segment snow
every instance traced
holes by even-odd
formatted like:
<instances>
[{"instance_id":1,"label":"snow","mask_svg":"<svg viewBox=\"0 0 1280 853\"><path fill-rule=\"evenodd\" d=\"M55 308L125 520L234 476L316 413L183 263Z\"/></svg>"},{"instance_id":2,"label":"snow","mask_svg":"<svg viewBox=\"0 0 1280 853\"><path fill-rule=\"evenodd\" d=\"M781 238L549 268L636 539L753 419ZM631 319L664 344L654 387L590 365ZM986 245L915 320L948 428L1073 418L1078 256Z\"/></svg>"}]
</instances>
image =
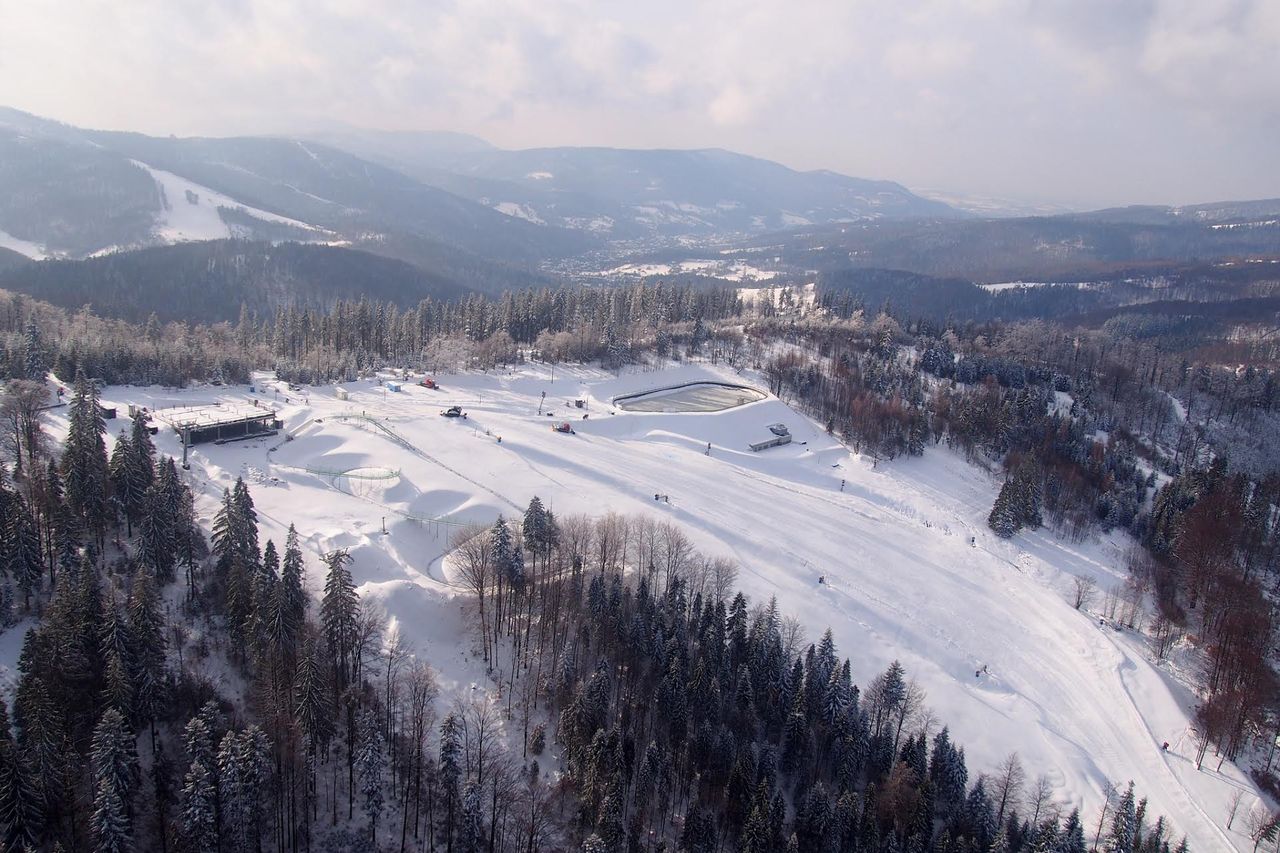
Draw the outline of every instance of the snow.
<instances>
[{"instance_id":1,"label":"snow","mask_svg":"<svg viewBox=\"0 0 1280 853\"><path fill-rule=\"evenodd\" d=\"M43 260L49 257L44 247L36 243L18 238L0 229L0 248L12 250L33 260Z\"/></svg>"},{"instance_id":2,"label":"snow","mask_svg":"<svg viewBox=\"0 0 1280 853\"><path fill-rule=\"evenodd\" d=\"M531 208L525 205L514 202L500 202L492 206L495 210L508 216L524 219L535 224L545 224L545 221Z\"/></svg>"},{"instance_id":3,"label":"snow","mask_svg":"<svg viewBox=\"0 0 1280 853\"><path fill-rule=\"evenodd\" d=\"M694 383L659 389L641 394L615 398L614 405L621 410L635 412L715 412L765 399L765 393L746 386L714 383Z\"/></svg>"},{"instance_id":4,"label":"snow","mask_svg":"<svg viewBox=\"0 0 1280 853\"><path fill-rule=\"evenodd\" d=\"M581 217L565 217L562 224L566 227L600 233L606 233L612 231L615 225L615 220L607 216L596 216L591 218Z\"/></svg>"},{"instance_id":5,"label":"snow","mask_svg":"<svg viewBox=\"0 0 1280 853\"><path fill-rule=\"evenodd\" d=\"M811 282L797 287L738 288L738 294L744 306L755 306L765 294L776 303L781 291L788 289L792 291L798 305L803 308L812 308L816 303L817 296L816 283Z\"/></svg>"},{"instance_id":6,"label":"snow","mask_svg":"<svg viewBox=\"0 0 1280 853\"><path fill-rule=\"evenodd\" d=\"M294 521L309 551L309 588L321 587L319 553L337 547L350 548L361 595L381 607L439 672L445 703L488 682L475 649L474 626L448 558L449 533L460 523L516 515L536 493L558 514L649 514L677 522L705 554L730 556L741 564L739 585L757 604L776 594L783 612L801 618L812 641L829 625L861 686L898 658L927 694L928 703L966 749L972 779L1015 750L1032 773L1046 773L1063 807L1082 806L1095 820L1105 782L1134 782L1154 813L1165 814L1198 852L1250 848L1239 817L1231 834L1222 829L1231 792L1244 788L1243 815L1258 794L1233 766L1196 772L1188 713L1195 700L1169 669L1156 665L1142 637L1113 630L1068 602L1074 576L1094 577L1102 591L1122 581L1127 539L1120 535L1071 544L1044 530L1001 541L984 524L999 481L940 446L923 457L878 464L849 451L776 397L712 413L623 412L610 402L619 396L700 381L763 385L757 376L702 364L615 375L594 369L557 366L553 382L541 365L497 373L438 377L444 390L432 392L407 382L401 394L388 394L371 381L344 383L350 400L338 400L331 385L294 392L261 384L258 398L278 408L291 436L193 448L191 475L206 524L222 491L241 475L248 477L266 536L281 542ZM187 390L108 388L107 405L246 403L244 387ZM793 444L751 454L745 444L778 421L790 427ZM399 478L364 479L308 473L301 469L399 471ZM180 455L177 436L167 427L155 438L160 452ZM467 421L441 418L436 412L455 403L469 412ZM550 427L567 416L577 434L557 434ZM669 495L670 503L654 503L655 491Z\"/></svg>"},{"instance_id":7,"label":"snow","mask_svg":"<svg viewBox=\"0 0 1280 853\"><path fill-rule=\"evenodd\" d=\"M630 278L684 274L704 275L732 281L769 280L779 277L779 272L764 270L740 260L718 259L690 259L671 263L628 263L597 272L596 275L615 278L620 277Z\"/></svg>"},{"instance_id":8,"label":"snow","mask_svg":"<svg viewBox=\"0 0 1280 853\"><path fill-rule=\"evenodd\" d=\"M244 205L230 197L167 171L153 168L135 159L134 164L149 172L162 192L162 207L153 226L153 233L161 240L171 243L223 239L237 236L231 226L223 220L218 208L232 208L262 221L291 226L306 231L320 231L316 227L299 221Z\"/></svg>"}]
</instances>

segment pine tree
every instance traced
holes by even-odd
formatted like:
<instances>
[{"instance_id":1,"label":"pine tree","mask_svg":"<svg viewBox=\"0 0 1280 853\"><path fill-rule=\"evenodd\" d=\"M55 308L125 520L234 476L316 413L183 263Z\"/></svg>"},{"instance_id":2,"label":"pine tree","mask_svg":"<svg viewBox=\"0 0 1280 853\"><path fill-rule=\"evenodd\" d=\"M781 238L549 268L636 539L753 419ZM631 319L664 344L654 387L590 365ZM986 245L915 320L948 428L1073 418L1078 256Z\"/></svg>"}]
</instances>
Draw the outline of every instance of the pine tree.
<instances>
[{"instance_id":1,"label":"pine tree","mask_svg":"<svg viewBox=\"0 0 1280 853\"><path fill-rule=\"evenodd\" d=\"M134 704L133 687L128 670L123 659L117 650L111 649L106 655L105 681L102 697L104 705L117 711L126 719L132 717L134 712Z\"/></svg>"},{"instance_id":2,"label":"pine tree","mask_svg":"<svg viewBox=\"0 0 1280 853\"><path fill-rule=\"evenodd\" d=\"M371 709L365 708L361 715L359 726L358 749L356 764L362 798L362 808L369 821L371 843L377 845L377 825L384 808L383 779L385 760L382 735L378 727L377 719Z\"/></svg>"},{"instance_id":3,"label":"pine tree","mask_svg":"<svg viewBox=\"0 0 1280 853\"><path fill-rule=\"evenodd\" d=\"M440 727L438 772L441 785L445 809L444 818L444 831L447 839L452 839L454 831L456 813L461 795L460 787L462 774L461 761L461 734L459 730L460 722L455 714L449 714L445 718Z\"/></svg>"},{"instance_id":4,"label":"pine tree","mask_svg":"<svg viewBox=\"0 0 1280 853\"><path fill-rule=\"evenodd\" d=\"M1107 853L1134 853L1136 835L1138 831L1135 796L1133 783L1131 781L1116 807L1110 829L1104 845Z\"/></svg>"},{"instance_id":5,"label":"pine tree","mask_svg":"<svg viewBox=\"0 0 1280 853\"><path fill-rule=\"evenodd\" d=\"M108 471L112 488L112 497L118 511L125 516L127 536L132 537L132 526L138 519L141 513L142 494L133 492L134 484L132 451L128 436L121 432L117 438L109 459Z\"/></svg>"},{"instance_id":6,"label":"pine tree","mask_svg":"<svg viewBox=\"0 0 1280 853\"><path fill-rule=\"evenodd\" d=\"M464 789L461 800L461 814L459 819L458 848L461 853L479 853L484 842L483 819L479 786L473 781L468 781Z\"/></svg>"},{"instance_id":7,"label":"pine tree","mask_svg":"<svg viewBox=\"0 0 1280 853\"><path fill-rule=\"evenodd\" d=\"M1000 538L1010 538L1019 530L1018 512L1015 505L1018 491L1018 485L1014 476L1008 476L1003 484L988 518L988 525Z\"/></svg>"},{"instance_id":8,"label":"pine tree","mask_svg":"<svg viewBox=\"0 0 1280 853\"><path fill-rule=\"evenodd\" d=\"M313 746L322 746L327 744L333 725L326 698L327 686L320 653L314 641L307 644L299 660L294 688L295 704L295 715L300 727Z\"/></svg>"},{"instance_id":9,"label":"pine tree","mask_svg":"<svg viewBox=\"0 0 1280 853\"><path fill-rule=\"evenodd\" d=\"M1074 809L1058 835L1055 853L1085 853L1087 848L1083 828L1078 809Z\"/></svg>"},{"instance_id":10,"label":"pine tree","mask_svg":"<svg viewBox=\"0 0 1280 853\"><path fill-rule=\"evenodd\" d=\"M125 807L118 792L111 787L100 787L95 794L90 822L94 842L93 853L127 853L132 850L131 827Z\"/></svg>"},{"instance_id":11,"label":"pine tree","mask_svg":"<svg viewBox=\"0 0 1280 853\"><path fill-rule=\"evenodd\" d=\"M305 615L306 597L303 587L304 568L303 557L295 527L291 524L288 530L282 566L281 582L278 594L282 620L282 626L287 636L295 640L300 634Z\"/></svg>"},{"instance_id":12,"label":"pine tree","mask_svg":"<svg viewBox=\"0 0 1280 853\"><path fill-rule=\"evenodd\" d=\"M504 517L500 516L491 529L491 556L496 573L514 588L518 588L523 581L524 568L521 550L513 541L509 527Z\"/></svg>"},{"instance_id":13,"label":"pine tree","mask_svg":"<svg viewBox=\"0 0 1280 853\"><path fill-rule=\"evenodd\" d=\"M325 555L324 561L328 567L324 592L321 603L321 621L325 639L334 669L334 689L339 695L350 683L355 665L354 648L360 611L359 600L349 566L351 558L347 551L340 549Z\"/></svg>"},{"instance_id":14,"label":"pine tree","mask_svg":"<svg viewBox=\"0 0 1280 853\"><path fill-rule=\"evenodd\" d=\"M12 737L7 708L4 702L0 699L0 847L18 849L25 845L34 845L41 822L40 807L40 792L31 772Z\"/></svg>"},{"instance_id":15,"label":"pine tree","mask_svg":"<svg viewBox=\"0 0 1280 853\"><path fill-rule=\"evenodd\" d=\"M30 611L32 593L39 587L43 572L43 564L39 536L29 505L20 494L5 492L0 495L0 500L6 505L0 512L0 569L10 574L23 594L25 611ZM3 475L0 471L0 489L2 489Z\"/></svg>"},{"instance_id":16,"label":"pine tree","mask_svg":"<svg viewBox=\"0 0 1280 853\"><path fill-rule=\"evenodd\" d=\"M214 781L207 767L199 760L193 759L182 790L182 832L192 853L218 853L218 840L216 818L216 793Z\"/></svg>"},{"instance_id":17,"label":"pine tree","mask_svg":"<svg viewBox=\"0 0 1280 853\"><path fill-rule=\"evenodd\" d=\"M225 828L224 836L228 836L234 853L248 853L250 800L257 796L257 792L249 790L245 782L242 755L239 742L240 737L235 731L227 731L222 738L217 755L217 790L221 824Z\"/></svg>"},{"instance_id":18,"label":"pine tree","mask_svg":"<svg viewBox=\"0 0 1280 853\"><path fill-rule=\"evenodd\" d=\"M38 327L34 319L29 320L26 328L24 370L25 378L34 381L45 382L49 371L46 350Z\"/></svg>"},{"instance_id":19,"label":"pine tree","mask_svg":"<svg viewBox=\"0 0 1280 853\"><path fill-rule=\"evenodd\" d=\"M97 851L127 851L131 845L132 829L128 814L128 806L136 783L137 759L133 733L129 729L123 715L115 708L107 708L93 732L90 755L93 775L94 807L91 822Z\"/></svg>"},{"instance_id":20,"label":"pine tree","mask_svg":"<svg viewBox=\"0 0 1280 853\"><path fill-rule=\"evenodd\" d=\"M62 459L66 498L71 509L96 536L101 544L108 518L108 494L109 482L108 461L103 437L106 431L97 387L85 377L83 371L78 371L70 410L68 434Z\"/></svg>"},{"instance_id":21,"label":"pine tree","mask_svg":"<svg viewBox=\"0 0 1280 853\"><path fill-rule=\"evenodd\" d=\"M135 708L140 720L154 724L163 704L166 646L164 618L160 611L160 601L154 578L149 570L143 567L136 573L128 604L128 625L132 651Z\"/></svg>"}]
</instances>

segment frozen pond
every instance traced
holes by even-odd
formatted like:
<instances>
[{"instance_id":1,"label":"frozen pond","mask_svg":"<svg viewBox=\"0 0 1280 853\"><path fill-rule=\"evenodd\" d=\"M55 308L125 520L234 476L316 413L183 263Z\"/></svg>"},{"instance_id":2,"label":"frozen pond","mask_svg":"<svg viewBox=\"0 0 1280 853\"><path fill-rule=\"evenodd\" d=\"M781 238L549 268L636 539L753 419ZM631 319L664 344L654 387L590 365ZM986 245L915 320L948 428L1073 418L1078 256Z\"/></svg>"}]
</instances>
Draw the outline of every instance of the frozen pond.
<instances>
[{"instance_id":1,"label":"frozen pond","mask_svg":"<svg viewBox=\"0 0 1280 853\"><path fill-rule=\"evenodd\" d=\"M766 394L749 387L717 383L701 382L636 394L627 395L615 398L614 404L625 411L674 413L679 412L716 412L765 399Z\"/></svg>"}]
</instances>

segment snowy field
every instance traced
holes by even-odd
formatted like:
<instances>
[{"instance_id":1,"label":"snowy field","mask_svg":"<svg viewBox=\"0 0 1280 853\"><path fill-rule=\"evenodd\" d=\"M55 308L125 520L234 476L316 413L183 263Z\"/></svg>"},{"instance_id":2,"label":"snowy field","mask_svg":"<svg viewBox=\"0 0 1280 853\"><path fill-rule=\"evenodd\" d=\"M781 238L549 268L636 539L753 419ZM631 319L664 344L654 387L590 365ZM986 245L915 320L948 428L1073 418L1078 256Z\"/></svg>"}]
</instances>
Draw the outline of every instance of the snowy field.
<instances>
[{"instance_id":1,"label":"snowy field","mask_svg":"<svg viewBox=\"0 0 1280 853\"><path fill-rule=\"evenodd\" d=\"M0 248L5 248L23 255L33 260L42 260L48 257L44 247L30 241L20 239L0 229Z\"/></svg>"},{"instance_id":2,"label":"snowy field","mask_svg":"<svg viewBox=\"0 0 1280 853\"><path fill-rule=\"evenodd\" d=\"M443 391L407 385L394 394L370 381L345 384L350 400L339 400L332 385L296 392L261 382L256 398L278 408L293 441L278 437L193 449L191 475L207 525L222 491L241 475L250 483L266 536L281 542L294 521L311 552L309 586L317 595L322 584L318 554L337 547L350 548L362 596L379 604L440 672L445 693L483 690L486 683L445 551L455 524L517 514L536 493L559 514L648 513L680 524L705 554L731 556L741 564L739 583L757 604L776 594L784 612L802 619L812 641L829 625L862 686L897 658L927 693L927 702L967 750L971 780L1015 749L1032 774L1047 773L1064 807L1080 805L1095 819L1105 781L1134 781L1154 813L1166 814L1199 852L1249 848L1244 818L1258 794L1234 767L1196 772L1188 711L1194 699L1165 669L1155 667L1143 638L1113 630L1068 603L1073 575L1093 576L1103 590L1120 580L1125 542L1120 537L1072 545L1042 531L1002 542L984 525L999 482L944 449L873 467L773 396L714 413L621 412L609 401L629 393L699 381L758 383L758 378L698 365L623 375L560 366L552 383L542 367L522 367L507 373L440 377ZM191 390L108 388L106 404L188 405L248 402L247 387ZM788 424L796 443L756 454L745 447L775 421ZM1224 831L1228 799L1237 788L1246 792L1233 832ZM177 437L166 427L156 439L160 452L181 455ZM469 412L467 420L439 418L441 408L457 404ZM577 434L553 433L551 424L568 417ZM129 425L124 417L108 424L112 434ZM655 504L654 492L670 495L670 503Z\"/></svg>"},{"instance_id":3,"label":"snowy field","mask_svg":"<svg viewBox=\"0 0 1280 853\"><path fill-rule=\"evenodd\" d=\"M630 412L676 413L680 412L701 413L716 412L765 399L766 393L749 387L705 382L660 389L640 394L629 394L616 398L613 402L618 409Z\"/></svg>"}]
</instances>

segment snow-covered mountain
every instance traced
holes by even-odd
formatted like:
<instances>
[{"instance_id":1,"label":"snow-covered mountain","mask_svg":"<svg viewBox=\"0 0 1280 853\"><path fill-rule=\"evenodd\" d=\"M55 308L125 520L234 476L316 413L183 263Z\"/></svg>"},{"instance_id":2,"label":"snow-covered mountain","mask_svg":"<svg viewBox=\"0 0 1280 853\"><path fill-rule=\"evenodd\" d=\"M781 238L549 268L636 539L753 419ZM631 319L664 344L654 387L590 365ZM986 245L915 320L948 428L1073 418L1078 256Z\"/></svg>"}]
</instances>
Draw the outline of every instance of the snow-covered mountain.
<instances>
[{"instance_id":1,"label":"snow-covered mountain","mask_svg":"<svg viewBox=\"0 0 1280 853\"><path fill-rule=\"evenodd\" d=\"M5 232L4 245L30 257L88 257L105 251L228 237L348 244L430 267L446 256L452 264L531 266L546 257L583 251L591 240L578 232L536 225L428 185L386 167L321 144L276 138L157 138L138 134L82 130L0 107L0 232Z\"/></svg>"},{"instance_id":2,"label":"snow-covered mountain","mask_svg":"<svg viewBox=\"0 0 1280 853\"><path fill-rule=\"evenodd\" d=\"M424 181L520 218L621 238L654 235L670 236L757 232L821 223L927 217L953 217L961 214L943 202L923 198L894 182L856 178L825 170L803 172L766 160L719 149L685 150L643 150L591 147L560 147L508 151L480 144L446 145L434 135L423 135L419 145L412 144L413 134L366 134L348 131L338 143L362 155L390 164Z\"/></svg>"}]
</instances>

